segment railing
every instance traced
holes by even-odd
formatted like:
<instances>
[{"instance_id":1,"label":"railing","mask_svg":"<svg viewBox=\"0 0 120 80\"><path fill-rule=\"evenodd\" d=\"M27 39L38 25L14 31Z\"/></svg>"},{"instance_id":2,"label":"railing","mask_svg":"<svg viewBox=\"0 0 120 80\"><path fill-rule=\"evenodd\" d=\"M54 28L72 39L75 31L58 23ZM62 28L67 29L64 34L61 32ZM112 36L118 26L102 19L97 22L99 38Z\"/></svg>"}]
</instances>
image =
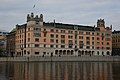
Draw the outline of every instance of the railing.
<instances>
[{"instance_id":1,"label":"railing","mask_svg":"<svg viewBox=\"0 0 120 80\"><path fill-rule=\"evenodd\" d=\"M32 56L30 57L0 57L0 61L23 61L27 62L36 61L120 61L120 56L60 56L62 57L55 56L57 57L53 56L52 57L48 56L43 57L41 56Z\"/></svg>"}]
</instances>

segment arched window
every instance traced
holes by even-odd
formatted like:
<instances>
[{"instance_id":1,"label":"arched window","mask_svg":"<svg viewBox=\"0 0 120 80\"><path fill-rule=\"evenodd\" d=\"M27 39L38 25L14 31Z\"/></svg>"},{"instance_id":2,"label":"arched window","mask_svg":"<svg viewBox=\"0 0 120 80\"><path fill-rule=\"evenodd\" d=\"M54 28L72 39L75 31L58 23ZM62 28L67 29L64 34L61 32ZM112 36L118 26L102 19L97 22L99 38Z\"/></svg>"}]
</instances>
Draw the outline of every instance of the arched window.
<instances>
[{"instance_id":1,"label":"arched window","mask_svg":"<svg viewBox=\"0 0 120 80\"><path fill-rule=\"evenodd\" d=\"M70 55L70 50L67 50L67 55Z\"/></svg>"},{"instance_id":2,"label":"arched window","mask_svg":"<svg viewBox=\"0 0 120 80\"><path fill-rule=\"evenodd\" d=\"M62 50L59 50L59 55L63 54L62 53Z\"/></svg>"},{"instance_id":3,"label":"arched window","mask_svg":"<svg viewBox=\"0 0 120 80\"><path fill-rule=\"evenodd\" d=\"M107 51L107 55L110 55L110 53L111 52Z\"/></svg>"},{"instance_id":4,"label":"arched window","mask_svg":"<svg viewBox=\"0 0 120 80\"><path fill-rule=\"evenodd\" d=\"M82 55L84 55L84 51L82 51Z\"/></svg>"},{"instance_id":5,"label":"arched window","mask_svg":"<svg viewBox=\"0 0 120 80\"><path fill-rule=\"evenodd\" d=\"M104 57L104 52L102 50L102 54Z\"/></svg>"},{"instance_id":6,"label":"arched window","mask_svg":"<svg viewBox=\"0 0 120 80\"><path fill-rule=\"evenodd\" d=\"M55 54L58 55L58 50L55 50Z\"/></svg>"},{"instance_id":7,"label":"arched window","mask_svg":"<svg viewBox=\"0 0 120 80\"><path fill-rule=\"evenodd\" d=\"M75 54L74 53L73 49L72 51L71 49L71 55Z\"/></svg>"},{"instance_id":8,"label":"arched window","mask_svg":"<svg viewBox=\"0 0 120 80\"><path fill-rule=\"evenodd\" d=\"M63 50L63 55L66 55L66 50Z\"/></svg>"},{"instance_id":9,"label":"arched window","mask_svg":"<svg viewBox=\"0 0 120 80\"><path fill-rule=\"evenodd\" d=\"M97 51L98 56L99 55L99 51Z\"/></svg>"},{"instance_id":10,"label":"arched window","mask_svg":"<svg viewBox=\"0 0 120 80\"><path fill-rule=\"evenodd\" d=\"M82 53L79 49L78 54L78 56L81 56L81 52Z\"/></svg>"}]
</instances>

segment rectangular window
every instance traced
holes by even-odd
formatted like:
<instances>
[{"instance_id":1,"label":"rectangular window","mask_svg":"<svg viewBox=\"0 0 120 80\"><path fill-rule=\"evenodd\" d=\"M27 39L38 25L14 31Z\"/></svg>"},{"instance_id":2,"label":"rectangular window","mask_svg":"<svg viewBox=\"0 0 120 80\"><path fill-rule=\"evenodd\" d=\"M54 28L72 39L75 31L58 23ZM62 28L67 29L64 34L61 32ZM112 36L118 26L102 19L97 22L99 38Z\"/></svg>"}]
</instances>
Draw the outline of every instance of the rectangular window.
<instances>
[{"instance_id":1,"label":"rectangular window","mask_svg":"<svg viewBox=\"0 0 120 80\"><path fill-rule=\"evenodd\" d=\"M90 35L90 32L86 32L86 35Z\"/></svg>"},{"instance_id":2,"label":"rectangular window","mask_svg":"<svg viewBox=\"0 0 120 80\"><path fill-rule=\"evenodd\" d=\"M65 45L61 45L61 48L65 48Z\"/></svg>"},{"instance_id":3,"label":"rectangular window","mask_svg":"<svg viewBox=\"0 0 120 80\"><path fill-rule=\"evenodd\" d=\"M43 30L46 31L46 29Z\"/></svg>"},{"instance_id":4,"label":"rectangular window","mask_svg":"<svg viewBox=\"0 0 120 80\"><path fill-rule=\"evenodd\" d=\"M97 35L100 35L100 33L97 33Z\"/></svg>"},{"instance_id":5,"label":"rectangular window","mask_svg":"<svg viewBox=\"0 0 120 80\"><path fill-rule=\"evenodd\" d=\"M44 39L44 42L46 42L46 39Z\"/></svg>"},{"instance_id":6,"label":"rectangular window","mask_svg":"<svg viewBox=\"0 0 120 80\"><path fill-rule=\"evenodd\" d=\"M58 45L56 45L56 48L58 48Z\"/></svg>"},{"instance_id":7,"label":"rectangular window","mask_svg":"<svg viewBox=\"0 0 120 80\"><path fill-rule=\"evenodd\" d=\"M28 44L28 47L30 47L30 44Z\"/></svg>"},{"instance_id":8,"label":"rectangular window","mask_svg":"<svg viewBox=\"0 0 120 80\"><path fill-rule=\"evenodd\" d=\"M82 35L83 35L83 32L80 31L79 34Z\"/></svg>"},{"instance_id":9,"label":"rectangular window","mask_svg":"<svg viewBox=\"0 0 120 80\"><path fill-rule=\"evenodd\" d=\"M36 37L40 37L41 36L40 33L34 33L35 38Z\"/></svg>"},{"instance_id":10,"label":"rectangular window","mask_svg":"<svg viewBox=\"0 0 120 80\"><path fill-rule=\"evenodd\" d=\"M65 33L65 30L61 30L61 33Z\"/></svg>"},{"instance_id":11,"label":"rectangular window","mask_svg":"<svg viewBox=\"0 0 120 80\"><path fill-rule=\"evenodd\" d=\"M92 40L94 40L94 37L92 37Z\"/></svg>"},{"instance_id":12,"label":"rectangular window","mask_svg":"<svg viewBox=\"0 0 120 80\"><path fill-rule=\"evenodd\" d=\"M98 38L97 36L97 40L100 40L99 36Z\"/></svg>"},{"instance_id":13,"label":"rectangular window","mask_svg":"<svg viewBox=\"0 0 120 80\"><path fill-rule=\"evenodd\" d=\"M86 46L86 49L90 49L90 46Z\"/></svg>"},{"instance_id":14,"label":"rectangular window","mask_svg":"<svg viewBox=\"0 0 120 80\"><path fill-rule=\"evenodd\" d=\"M86 44L89 45L90 45L90 41L87 41Z\"/></svg>"},{"instance_id":15,"label":"rectangular window","mask_svg":"<svg viewBox=\"0 0 120 80\"><path fill-rule=\"evenodd\" d=\"M28 33L28 37L30 37L30 33Z\"/></svg>"},{"instance_id":16,"label":"rectangular window","mask_svg":"<svg viewBox=\"0 0 120 80\"><path fill-rule=\"evenodd\" d=\"M28 31L30 31L30 28L28 28Z\"/></svg>"},{"instance_id":17,"label":"rectangular window","mask_svg":"<svg viewBox=\"0 0 120 80\"><path fill-rule=\"evenodd\" d=\"M108 41L107 44L108 45L110 45Z\"/></svg>"},{"instance_id":18,"label":"rectangular window","mask_svg":"<svg viewBox=\"0 0 120 80\"><path fill-rule=\"evenodd\" d=\"M107 50L111 49L109 48L111 47L106 47Z\"/></svg>"},{"instance_id":19,"label":"rectangular window","mask_svg":"<svg viewBox=\"0 0 120 80\"><path fill-rule=\"evenodd\" d=\"M58 35L56 35L56 38L58 38Z\"/></svg>"},{"instance_id":20,"label":"rectangular window","mask_svg":"<svg viewBox=\"0 0 120 80\"><path fill-rule=\"evenodd\" d=\"M54 41L54 39L50 39L50 42L53 43Z\"/></svg>"},{"instance_id":21,"label":"rectangular window","mask_svg":"<svg viewBox=\"0 0 120 80\"><path fill-rule=\"evenodd\" d=\"M98 49L99 49L99 47L95 47Z\"/></svg>"},{"instance_id":22,"label":"rectangular window","mask_svg":"<svg viewBox=\"0 0 120 80\"><path fill-rule=\"evenodd\" d=\"M99 43L101 42L97 42L97 45L101 44Z\"/></svg>"},{"instance_id":23,"label":"rectangular window","mask_svg":"<svg viewBox=\"0 0 120 80\"><path fill-rule=\"evenodd\" d=\"M68 38L71 39L74 37L72 35L68 35Z\"/></svg>"},{"instance_id":24,"label":"rectangular window","mask_svg":"<svg viewBox=\"0 0 120 80\"><path fill-rule=\"evenodd\" d=\"M28 38L28 42L30 42L30 38Z\"/></svg>"},{"instance_id":25,"label":"rectangular window","mask_svg":"<svg viewBox=\"0 0 120 80\"><path fill-rule=\"evenodd\" d=\"M65 42L65 40L61 40L61 43L64 44Z\"/></svg>"},{"instance_id":26,"label":"rectangular window","mask_svg":"<svg viewBox=\"0 0 120 80\"><path fill-rule=\"evenodd\" d=\"M46 44L44 44L44 47L46 47Z\"/></svg>"},{"instance_id":27,"label":"rectangular window","mask_svg":"<svg viewBox=\"0 0 120 80\"><path fill-rule=\"evenodd\" d=\"M79 39L83 39L83 36L79 36Z\"/></svg>"},{"instance_id":28,"label":"rectangular window","mask_svg":"<svg viewBox=\"0 0 120 80\"><path fill-rule=\"evenodd\" d=\"M107 38L108 37L112 35L110 33L106 33Z\"/></svg>"},{"instance_id":29,"label":"rectangular window","mask_svg":"<svg viewBox=\"0 0 120 80\"><path fill-rule=\"evenodd\" d=\"M69 44L69 48L72 48L72 46L73 45Z\"/></svg>"},{"instance_id":30,"label":"rectangular window","mask_svg":"<svg viewBox=\"0 0 120 80\"><path fill-rule=\"evenodd\" d=\"M86 40L90 40L90 37L86 37Z\"/></svg>"},{"instance_id":31,"label":"rectangular window","mask_svg":"<svg viewBox=\"0 0 120 80\"><path fill-rule=\"evenodd\" d=\"M69 44L73 44L73 41L71 40L68 41Z\"/></svg>"},{"instance_id":32,"label":"rectangular window","mask_svg":"<svg viewBox=\"0 0 120 80\"><path fill-rule=\"evenodd\" d=\"M34 28L35 31L41 31L41 29L39 28Z\"/></svg>"},{"instance_id":33,"label":"rectangular window","mask_svg":"<svg viewBox=\"0 0 120 80\"><path fill-rule=\"evenodd\" d=\"M54 32L54 29L51 29L51 32Z\"/></svg>"},{"instance_id":34,"label":"rectangular window","mask_svg":"<svg viewBox=\"0 0 120 80\"><path fill-rule=\"evenodd\" d=\"M110 41L111 39L110 38L106 38L106 41Z\"/></svg>"},{"instance_id":35,"label":"rectangular window","mask_svg":"<svg viewBox=\"0 0 120 80\"><path fill-rule=\"evenodd\" d=\"M55 31L58 32L58 30Z\"/></svg>"},{"instance_id":36,"label":"rectangular window","mask_svg":"<svg viewBox=\"0 0 120 80\"><path fill-rule=\"evenodd\" d=\"M77 40L75 40L75 44L77 44Z\"/></svg>"},{"instance_id":37,"label":"rectangular window","mask_svg":"<svg viewBox=\"0 0 120 80\"><path fill-rule=\"evenodd\" d=\"M79 45L79 48L83 48L83 45Z\"/></svg>"},{"instance_id":38,"label":"rectangular window","mask_svg":"<svg viewBox=\"0 0 120 80\"><path fill-rule=\"evenodd\" d=\"M54 45L50 45L51 48L54 48Z\"/></svg>"},{"instance_id":39,"label":"rectangular window","mask_svg":"<svg viewBox=\"0 0 120 80\"><path fill-rule=\"evenodd\" d=\"M39 38L35 38L35 42L39 42Z\"/></svg>"},{"instance_id":40,"label":"rectangular window","mask_svg":"<svg viewBox=\"0 0 120 80\"><path fill-rule=\"evenodd\" d=\"M35 47L39 47L39 44L35 44Z\"/></svg>"},{"instance_id":41,"label":"rectangular window","mask_svg":"<svg viewBox=\"0 0 120 80\"><path fill-rule=\"evenodd\" d=\"M102 44L103 46L103 41Z\"/></svg>"},{"instance_id":42,"label":"rectangular window","mask_svg":"<svg viewBox=\"0 0 120 80\"><path fill-rule=\"evenodd\" d=\"M65 35L61 35L61 38L65 38Z\"/></svg>"},{"instance_id":43,"label":"rectangular window","mask_svg":"<svg viewBox=\"0 0 120 80\"><path fill-rule=\"evenodd\" d=\"M79 44L82 45L83 45L83 41L79 41Z\"/></svg>"},{"instance_id":44,"label":"rectangular window","mask_svg":"<svg viewBox=\"0 0 120 80\"><path fill-rule=\"evenodd\" d=\"M72 31L68 31L68 33L72 34L74 32Z\"/></svg>"},{"instance_id":45,"label":"rectangular window","mask_svg":"<svg viewBox=\"0 0 120 80\"><path fill-rule=\"evenodd\" d=\"M56 43L58 43L58 40L56 40Z\"/></svg>"},{"instance_id":46,"label":"rectangular window","mask_svg":"<svg viewBox=\"0 0 120 80\"><path fill-rule=\"evenodd\" d=\"M44 36L45 38L47 34L46 33L42 33L44 34Z\"/></svg>"},{"instance_id":47,"label":"rectangular window","mask_svg":"<svg viewBox=\"0 0 120 80\"><path fill-rule=\"evenodd\" d=\"M40 52L35 52L36 55L40 54L38 53Z\"/></svg>"},{"instance_id":48,"label":"rectangular window","mask_svg":"<svg viewBox=\"0 0 120 80\"><path fill-rule=\"evenodd\" d=\"M50 37L53 38L54 38L54 34L50 34Z\"/></svg>"}]
</instances>

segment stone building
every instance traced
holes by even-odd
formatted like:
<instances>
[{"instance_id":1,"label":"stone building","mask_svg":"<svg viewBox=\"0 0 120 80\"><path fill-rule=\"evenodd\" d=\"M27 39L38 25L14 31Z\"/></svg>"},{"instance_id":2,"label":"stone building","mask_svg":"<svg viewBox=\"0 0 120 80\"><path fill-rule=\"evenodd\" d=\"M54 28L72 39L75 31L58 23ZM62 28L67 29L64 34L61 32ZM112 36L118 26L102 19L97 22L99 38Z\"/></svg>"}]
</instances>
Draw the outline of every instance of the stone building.
<instances>
[{"instance_id":1,"label":"stone building","mask_svg":"<svg viewBox=\"0 0 120 80\"><path fill-rule=\"evenodd\" d=\"M101 55L105 56L106 55L111 55L112 45L112 27L107 27L106 28L104 19L99 19L97 22L97 27L93 26L87 26L70 24L56 23L55 21L50 23L47 23L43 21L43 17L42 13L40 16L36 15L35 17L33 13L27 15L27 23L22 25L16 25L16 33L15 37L16 37L15 43L16 49L15 47L16 56L86 56Z\"/></svg>"},{"instance_id":2,"label":"stone building","mask_svg":"<svg viewBox=\"0 0 120 80\"><path fill-rule=\"evenodd\" d=\"M8 56L14 56L15 52L15 37L16 29L13 29L7 36L7 45L6 49L7 49Z\"/></svg>"},{"instance_id":3,"label":"stone building","mask_svg":"<svg viewBox=\"0 0 120 80\"><path fill-rule=\"evenodd\" d=\"M6 37L9 33L4 31L0 31L0 48L3 52L3 56L6 51L6 47L7 41Z\"/></svg>"},{"instance_id":4,"label":"stone building","mask_svg":"<svg viewBox=\"0 0 120 80\"><path fill-rule=\"evenodd\" d=\"M112 55L120 55L120 31L113 31L112 34Z\"/></svg>"}]
</instances>

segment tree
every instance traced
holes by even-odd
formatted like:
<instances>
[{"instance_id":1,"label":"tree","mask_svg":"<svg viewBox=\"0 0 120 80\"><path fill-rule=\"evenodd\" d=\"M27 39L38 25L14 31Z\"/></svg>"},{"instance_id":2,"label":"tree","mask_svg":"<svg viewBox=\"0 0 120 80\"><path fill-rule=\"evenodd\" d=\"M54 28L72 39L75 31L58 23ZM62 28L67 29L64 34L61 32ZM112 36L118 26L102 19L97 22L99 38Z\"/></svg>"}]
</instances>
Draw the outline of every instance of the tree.
<instances>
[{"instance_id":1,"label":"tree","mask_svg":"<svg viewBox=\"0 0 120 80\"><path fill-rule=\"evenodd\" d=\"M0 57L4 56L3 55L3 50L4 49L0 48Z\"/></svg>"}]
</instances>

